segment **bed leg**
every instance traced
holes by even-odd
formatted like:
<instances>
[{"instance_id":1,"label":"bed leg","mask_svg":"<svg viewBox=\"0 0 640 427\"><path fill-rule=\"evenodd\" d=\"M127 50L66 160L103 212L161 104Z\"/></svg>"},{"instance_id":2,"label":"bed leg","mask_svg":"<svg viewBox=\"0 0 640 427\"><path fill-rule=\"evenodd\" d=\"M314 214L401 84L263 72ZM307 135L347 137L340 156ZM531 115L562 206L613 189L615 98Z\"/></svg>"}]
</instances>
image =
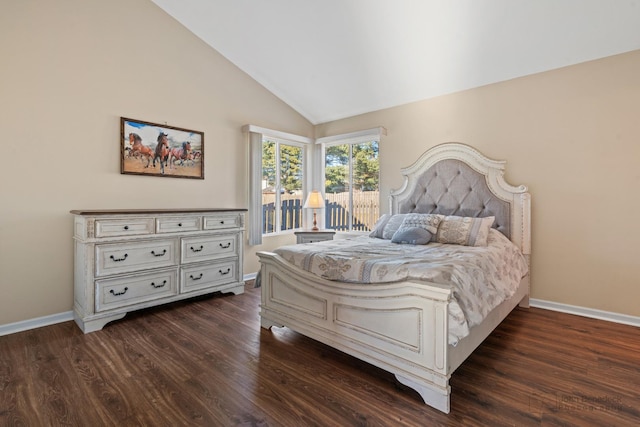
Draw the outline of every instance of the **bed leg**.
<instances>
[{"instance_id":1,"label":"bed leg","mask_svg":"<svg viewBox=\"0 0 640 427\"><path fill-rule=\"evenodd\" d=\"M277 323L274 322L263 317L261 317L261 327L265 329L270 330L272 326L280 327L284 327L284 325Z\"/></svg>"},{"instance_id":2,"label":"bed leg","mask_svg":"<svg viewBox=\"0 0 640 427\"><path fill-rule=\"evenodd\" d=\"M527 295L525 295L519 303L519 307L525 308L529 308L530 306L529 297L528 293Z\"/></svg>"},{"instance_id":3,"label":"bed leg","mask_svg":"<svg viewBox=\"0 0 640 427\"><path fill-rule=\"evenodd\" d=\"M448 387L446 391L430 387L420 384L405 377L395 375L395 376L399 382L413 389L418 392L426 404L447 414L450 412L450 397Z\"/></svg>"}]
</instances>

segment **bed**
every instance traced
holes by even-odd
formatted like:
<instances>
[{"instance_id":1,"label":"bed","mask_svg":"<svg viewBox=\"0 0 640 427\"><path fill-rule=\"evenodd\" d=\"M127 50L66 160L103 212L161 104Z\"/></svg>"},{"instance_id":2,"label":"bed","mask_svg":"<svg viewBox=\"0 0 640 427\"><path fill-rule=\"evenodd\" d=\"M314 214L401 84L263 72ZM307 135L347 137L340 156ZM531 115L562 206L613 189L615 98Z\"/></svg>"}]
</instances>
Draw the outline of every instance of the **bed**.
<instances>
[{"instance_id":1,"label":"bed","mask_svg":"<svg viewBox=\"0 0 640 427\"><path fill-rule=\"evenodd\" d=\"M489 159L470 146L459 143L445 143L429 149L414 164L401 170L404 179L403 186L390 194L389 217L407 217L399 214L427 214L419 217L459 218L484 223L493 216L488 242L499 241L515 248L525 265L508 292L475 322L470 322L466 332L452 336L452 330L461 306L466 309L457 287L435 279L436 275L418 274L390 275L388 279L363 280L362 268L356 268L361 274L356 276L319 274L311 265L301 268L310 259L321 259L323 253L314 253L324 247L342 255L342 246L352 244L345 242L323 242L300 245L302 263L295 261L296 255L279 249L273 252L259 252L261 297L260 314L262 328L287 327L394 374L399 382L417 391L426 404L446 413L450 410L450 378L453 372L517 305L528 307L530 280L530 197L526 187L509 185L504 178L506 162ZM462 245L448 245L430 242L418 250L437 253L451 247L459 259L477 248L463 250ZM366 236L354 239L355 245L368 245L371 253L390 243ZM410 245L397 245L399 255L395 263L405 264ZM412 252L413 262L421 255L426 263L430 259L430 254L418 255ZM464 274L467 263L452 267ZM495 288L495 283L486 283L485 288ZM386 251L383 258L393 265ZM375 276L370 268L365 277ZM380 232L379 225L371 234ZM386 272L389 266L378 267Z\"/></svg>"}]
</instances>

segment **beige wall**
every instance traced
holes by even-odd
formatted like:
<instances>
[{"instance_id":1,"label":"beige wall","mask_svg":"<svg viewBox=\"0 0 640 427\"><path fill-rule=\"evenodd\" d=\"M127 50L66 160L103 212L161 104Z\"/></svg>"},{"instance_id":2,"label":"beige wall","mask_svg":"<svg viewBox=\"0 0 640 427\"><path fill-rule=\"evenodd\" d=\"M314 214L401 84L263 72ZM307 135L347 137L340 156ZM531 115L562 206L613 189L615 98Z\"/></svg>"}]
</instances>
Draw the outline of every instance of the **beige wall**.
<instances>
[{"instance_id":1,"label":"beige wall","mask_svg":"<svg viewBox=\"0 0 640 427\"><path fill-rule=\"evenodd\" d=\"M73 298L72 218L70 209L200 207L247 207L247 146L240 129L248 123L311 137L314 126L194 36L148 0L77 0L47 1L25 0L2 2L0 13L0 128L2 139L0 166L0 325L71 311ZM119 174L119 121L121 116L203 131L205 135L205 180L172 179ZM247 256L246 273L258 269L253 257Z\"/></svg>"},{"instance_id":2,"label":"beige wall","mask_svg":"<svg viewBox=\"0 0 640 427\"><path fill-rule=\"evenodd\" d=\"M315 127L317 137L383 125L389 130L380 147L382 196L385 208L389 190L400 186L402 182L399 169L410 164L428 148L445 141L457 141L472 145L489 157L507 160L506 180L514 185L527 184L532 195L532 298L640 316L640 266L639 257L640 227L636 217L640 208L640 50L630 53L376 112Z\"/></svg>"}]
</instances>

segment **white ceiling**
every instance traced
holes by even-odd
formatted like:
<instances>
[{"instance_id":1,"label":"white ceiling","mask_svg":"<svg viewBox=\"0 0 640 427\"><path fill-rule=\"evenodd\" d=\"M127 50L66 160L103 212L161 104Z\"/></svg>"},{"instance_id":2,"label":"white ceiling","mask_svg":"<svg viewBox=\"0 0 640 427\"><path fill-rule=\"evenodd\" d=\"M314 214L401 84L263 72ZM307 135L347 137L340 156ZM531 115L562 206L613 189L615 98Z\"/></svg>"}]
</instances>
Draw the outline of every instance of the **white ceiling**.
<instances>
[{"instance_id":1,"label":"white ceiling","mask_svg":"<svg viewBox=\"0 0 640 427\"><path fill-rule=\"evenodd\" d=\"M640 0L151 0L225 57L313 123L317 124L587 61L633 50L640 49Z\"/></svg>"}]
</instances>

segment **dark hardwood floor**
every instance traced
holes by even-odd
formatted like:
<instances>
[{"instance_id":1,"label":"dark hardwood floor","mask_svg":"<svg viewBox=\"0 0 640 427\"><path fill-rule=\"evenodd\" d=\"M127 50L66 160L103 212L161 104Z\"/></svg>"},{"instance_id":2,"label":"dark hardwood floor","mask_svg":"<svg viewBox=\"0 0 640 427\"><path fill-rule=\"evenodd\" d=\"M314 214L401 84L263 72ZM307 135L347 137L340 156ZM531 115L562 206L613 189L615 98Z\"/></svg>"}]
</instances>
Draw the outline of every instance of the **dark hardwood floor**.
<instances>
[{"instance_id":1,"label":"dark hardwood floor","mask_svg":"<svg viewBox=\"0 0 640 427\"><path fill-rule=\"evenodd\" d=\"M632 327L538 309L516 309L452 376L451 414L445 415L423 404L416 392L397 383L392 375L284 328L269 331L259 328L258 308L260 292L248 283L245 295L216 295L135 312L97 332L84 335L73 321L0 337L0 426L180 426L187 425L224 426L502 426L635 426L640 424L640 329Z\"/></svg>"}]
</instances>

